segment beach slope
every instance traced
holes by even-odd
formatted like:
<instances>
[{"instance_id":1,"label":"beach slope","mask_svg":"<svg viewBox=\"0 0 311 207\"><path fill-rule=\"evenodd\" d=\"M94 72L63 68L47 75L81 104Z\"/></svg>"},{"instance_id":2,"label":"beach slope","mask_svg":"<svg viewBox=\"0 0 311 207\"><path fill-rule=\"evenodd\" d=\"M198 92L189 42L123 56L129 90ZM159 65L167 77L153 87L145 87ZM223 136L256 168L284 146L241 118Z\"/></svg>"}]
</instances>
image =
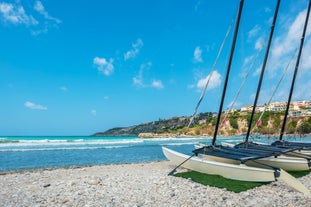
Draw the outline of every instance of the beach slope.
<instances>
[{"instance_id":1,"label":"beach slope","mask_svg":"<svg viewBox=\"0 0 311 207\"><path fill-rule=\"evenodd\" d=\"M0 196L1 206L261 206L308 206L311 202L311 196L307 196L300 193L291 188L281 181L276 182L256 188L240 193L234 193L226 190L208 186L201 185L190 180L166 175L176 166L167 161L159 162L132 164L110 165L65 169L58 169L18 172L14 173L5 173L0 175ZM298 179L309 189L311 189L311 174Z\"/></svg>"}]
</instances>

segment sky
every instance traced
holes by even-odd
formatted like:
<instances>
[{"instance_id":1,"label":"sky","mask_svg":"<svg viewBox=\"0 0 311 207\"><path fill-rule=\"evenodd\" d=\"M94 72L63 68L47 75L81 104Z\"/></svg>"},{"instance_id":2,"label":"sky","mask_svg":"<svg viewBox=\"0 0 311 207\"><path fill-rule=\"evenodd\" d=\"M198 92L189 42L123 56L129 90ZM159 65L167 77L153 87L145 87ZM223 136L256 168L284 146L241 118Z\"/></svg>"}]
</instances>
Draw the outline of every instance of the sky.
<instances>
[{"instance_id":1,"label":"sky","mask_svg":"<svg viewBox=\"0 0 311 207\"><path fill-rule=\"evenodd\" d=\"M125 127L172 117L192 115L206 81L215 65L205 96L197 112L218 112L233 36L235 20L239 4L239 0L187 0L183 1L101 0L88 1L84 0L69 1L53 0L0 0L0 98L0 136L55 136L59 135L74 136L85 136L104 131L114 127ZM270 0L245 0L224 105L227 109L231 104L235 108L253 104L276 3ZM284 70L288 69L272 101L286 101L294 69L308 2L307 0L283 0L281 3L258 104L267 103ZM293 96L293 100L311 100L311 54L310 23L308 28ZM233 101L241 84L245 79L245 84L235 102Z\"/></svg>"}]
</instances>

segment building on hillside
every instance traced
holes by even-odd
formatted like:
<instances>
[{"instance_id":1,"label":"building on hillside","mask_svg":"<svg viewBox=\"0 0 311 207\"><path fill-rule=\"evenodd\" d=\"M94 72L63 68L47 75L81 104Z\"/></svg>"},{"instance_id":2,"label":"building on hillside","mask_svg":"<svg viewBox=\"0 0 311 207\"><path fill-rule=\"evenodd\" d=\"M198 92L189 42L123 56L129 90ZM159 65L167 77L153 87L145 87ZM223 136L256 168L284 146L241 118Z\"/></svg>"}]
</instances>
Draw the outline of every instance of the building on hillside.
<instances>
[{"instance_id":1,"label":"building on hillside","mask_svg":"<svg viewBox=\"0 0 311 207\"><path fill-rule=\"evenodd\" d=\"M243 106L241 109L241 113L247 113L252 112L253 108L253 105L246 105L248 106Z\"/></svg>"},{"instance_id":2,"label":"building on hillside","mask_svg":"<svg viewBox=\"0 0 311 207\"><path fill-rule=\"evenodd\" d=\"M302 116L303 113L300 111L295 110L293 111L289 111L288 114L289 117L297 117Z\"/></svg>"},{"instance_id":3,"label":"building on hillside","mask_svg":"<svg viewBox=\"0 0 311 207\"><path fill-rule=\"evenodd\" d=\"M239 110L236 109L230 109L232 110L227 109L226 108L225 113L233 113Z\"/></svg>"},{"instance_id":4,"label":"building on hillside","mask_svg":"<svg viewBox=\"0 0 311 207\"><path fill-rule=\"evenodd\" d=\"M264 111L266 107L263 105L261 106L257 106L256 108L256 112L263 112Z\"/></svg>"},{"instance_id":5,"label":"building on hillside","mask_svg":"<svg viewBox=\"0 0 311 207\"><path fill-rule=\"evenodd\" d=\"M251 113L253 109L253 105L247 105L249 106L242 107L241 110L242 113ZM265 110L265 106L256 106L255 112L261 112Z\"/></svg>"},{"instance_id":6,"label":"building on hillside","mask_svg":"<svg viewBox=\"0 0 311 207\"><path fill-rule=\"evenodd\" d=\"M270 103L268 107L267 106L267 111L268 111L276 112L285 111L287 103L288 102L273 102L275 103Z\"/></svg>"},{"instance_id":7,"label":"building on hillside","mask_svg":"<svg viewBox=\"0 0 311 207\"><path fill-rule=\"evenodd\" d=\"M311 116L311 100L308 101L302 100L298 101L292 102L291 103L289 107L289 113L288 115L293 117L306 116ZM261 112L265 110L266 108L266 111L277 112L283 112L285 111L287 106L287 102L285 101L281 102L275 102L271 103L268 105L257 106L256 108L256 112ZM242 106L240 110L242 114L244 114L251 113L253 109L253 105L249 105L245 106Z\"/></svg>"}]
</instances>

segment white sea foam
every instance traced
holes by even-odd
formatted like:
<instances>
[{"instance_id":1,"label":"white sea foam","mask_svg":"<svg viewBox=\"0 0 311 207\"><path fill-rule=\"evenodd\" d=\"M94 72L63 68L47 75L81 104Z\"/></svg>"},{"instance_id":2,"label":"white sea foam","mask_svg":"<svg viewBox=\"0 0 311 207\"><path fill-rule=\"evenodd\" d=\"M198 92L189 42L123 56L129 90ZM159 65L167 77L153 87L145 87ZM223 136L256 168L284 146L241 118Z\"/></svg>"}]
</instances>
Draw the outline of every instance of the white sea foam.
<instances>
[{"instance_id":1,"label":"white sea foam","mask_svg":"<svg viewBox=\"0 0 311 207\"><path fill-rule=\"evenodd\" d=\"M181 143L164 143L159 145L164 146L175 146L188 145L192 145L200 143L198 142L183 142Z\"/></svg>"},{"instance_id":2,"label":"white sea foam","mask_svg":"<svg viewBox=\"0 0 311 207\"><path fill-rule=\"evenodd\" d=\"M99 144L101 145L128 144L133 144L142 143L145 141L137 139L130 140L132 139L112 140L84 140L80 139L82 140L69 141L69 142L65 140L19 140L19 142L8 142L2 143L0 144L0 148L3 147L12 147L31 146L59 146L78 145Z\"/></svg>"},{"instance_id":3,"label":"white sea foam","mask_svg":"<svg viewBox=\"0 0 311 207\"><path fill-rule=\"evenodd\" d=\"M0 149L0 152L22 152L39 151L52 151L69 150L88 150L105 149L109 149L122 148L131 147L129 146L119 146L115 145L117 146L96 146L78 147L68 147L50 148L22 148L4 149Z\"/></svg>"},{"instance_id":4,"label":"white sea foam","mask_svg":"<svg viewBox=\"0 0 311 207\"><path fill-rule=\"evenodd\" d=\"M142 140L147 141L181 141L194 140L198 140L207 139L203 137L202 138L194 137L186 137L178 138L174 137L166 138L162 137L164 138L141 138Z\"/></svg>"}]
</instances>

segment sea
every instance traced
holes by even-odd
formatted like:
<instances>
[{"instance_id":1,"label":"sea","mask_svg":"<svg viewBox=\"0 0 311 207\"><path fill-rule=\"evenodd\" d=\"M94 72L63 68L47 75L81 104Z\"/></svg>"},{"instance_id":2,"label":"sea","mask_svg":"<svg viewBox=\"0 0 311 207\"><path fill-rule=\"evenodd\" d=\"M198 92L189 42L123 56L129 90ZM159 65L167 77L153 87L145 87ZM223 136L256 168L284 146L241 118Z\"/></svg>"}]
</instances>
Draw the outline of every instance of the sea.
<instances>
[{"instance_id":1,"label":"sea","mask_svg":"<svg viewBox=\"0 0 311 207\"><path fill-rule=\"evenodd\" d=\"M211 144L212 139L209 137L189 137L167 138L154 138L122 137L105 137L83 136L0 136L0 173L30 170L58 168L70 168L87 166L119 164L153 162L167 160L162 152L162 146L190 155L196 144ZM220 144L221 142L238 143L243 141L243 136L237 136L233 137L217 137L217 143ZM263 138L254 136L249 140L269 143L276 139L272 137L268 138ZM311 136L299 137L293 136L288 138L289 140L304 141L311 142Z\"/></svg>"}]
</instances>

